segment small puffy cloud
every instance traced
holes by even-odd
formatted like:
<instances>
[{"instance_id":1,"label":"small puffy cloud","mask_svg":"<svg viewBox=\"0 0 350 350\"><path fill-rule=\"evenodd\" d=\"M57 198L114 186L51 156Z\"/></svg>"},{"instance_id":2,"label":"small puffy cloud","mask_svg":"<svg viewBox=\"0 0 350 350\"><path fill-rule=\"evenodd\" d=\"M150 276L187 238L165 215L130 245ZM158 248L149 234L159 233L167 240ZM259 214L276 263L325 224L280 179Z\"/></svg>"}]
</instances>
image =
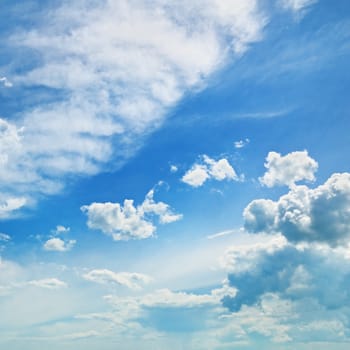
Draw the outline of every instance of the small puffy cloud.
<instances>
[{"instance_id":1,"label":"small puffy cloud","mask_svg":"<svg viewBox=\"0 0 350 350\"><path fill-rule=\"evenodd\" d=\"M88 215L88 228L97 229L112 236L114 240L144 239L153 236L156 231L156 227L154 223L154 217L158 217L159 223L164 224L170 223L181 219L183 215L174 213L171 209L169 205L163 202L155 202L153 198L154 194L153 188L146 196L144 202L138 206L134 206L134 200L125 199L123 204L107 202L108 203L93 203L89 205L82 206L81 210Z\"/></svg>"},{"instance_id":2,"label":"small puffy cloud","mask_svg":"<svg viewBox=\"0 0 350 350\"><path fill-rule=\"evenodd\" d=\"M11 238L8 234L2 233L0 233L0 241L7 242L11 240Z\"/></svg>"},{"instance_id":3,"label":"small puffy cloud","mask_svg":"<svg viewBox=\"0 0 350 350\"><path fill-rule=\"evenodd\" d=\"M68 251L72 249L76 242L75 240L70 240L66 241L59 238L50 238L45 242L43 246L44 250L49 251L55 251L64 252Z\"/></svg>"},{"instance_id":4,"label":"small puffy cloud","mask_svg":"<svg viewBox=\"0 0 350 350\"><path fill-rule=\"evenodd\" d=\"M250 141L247 137L246 139L237 141L234 142L234 146L237 150L238 149L242 148L249 144Z\"/></svg>"},{"instance_id":5,"label":"small puffy cloud","mask_svg":"<svg viewBox=\"0 0 350 350\"><path fill-rule=\"evenodd\" d=\"M170 165L170 170L173 174L174 173L178 171L178 167L175 165Z\"/></svg>"},{"instance_id":6,"label":"small puffy cloud","mask_svg":"<svg viewBox=\"0 0 350 350\"><path fill-rule=\"evenodd\" d=\"M152 279L148 276L140 273L120 272L117 273L107 269L94 269L83 275L83 279L93 282L101 284L109 284L111 283L127 287L128 288L137 290L141 288L139 284L145 284L149 283Z\"/></svg>"},{"instance_id":7,"label":"small puffy cloud","mask_svg":"<svg viewBox=\"0 0 350 350\"><path fill-rule=\"evenodd\" d=\"M13 86L13 84L7 79L9 78L4 77L0 77L0 83L2 83L4 87L5 87L9 88Z\"/></svg>"},{"instance_id":8,"label":"small puffy cloud","mask_svg":"<svg viewBox=\"0 0 350 350\"><path fill-rule=\"evenodd\" d=\"M293 186L296 182L304 180L312 181L316 180L314 174L318 168L318 163L308 155L308 151L299 151L295 152L292 152L282 157L279 153L274 152L270 152L266 158L265 166L267 170L263 177L259 178L260 182L268 187L272 187L278 185L282 185Z\"/></svg>"},{"instance_id":9,"label":"small puffy cloud","mask_svg":"<svg viewBox=\"0 0 350 350\"><path fill-rule=\"evenodd\" d=\"M0 199L0 219L3 219L8 218L12 216L27 203L27 199L23 197L7 197Z\"/></svg>"},{"instance_id":10,"label":"small puffy cloud","mask_svg":"<svg viewBox=\"0 0 350 350\"><path fill-rule=\"evenodd\" d=\"M56 289L63 288L67 287L67 284L64 282L56 278L46 278L48 279L32 280L28 282L27 281L27 285L33 286L41 288L50 289Z\"/></svg>"},{"instance_id":11,"label":"small puffy cloud","mask_svg":"<svg viewBox=\"0 0 350 350\"><path fill-rule=\"evenodd\" d=\"M182 177L182 181L193 187L199 187L203 185L206 180L210 177L206 166L197 164L194 164L191 169L187 171L185 175Z\"/></svg>"},{"instance_id":12,"label":"small puffy cloud","mask_svg":"<svg viewBox=\"0 0 350 350\"><path fill-rule=\"evenodd\" d=\"M262 232L281 232L289 241L296 242L323 242L333 246L347 243L350 236L350 173L335 173L324 184L312 190L306 186L296 186L291 189L289 193L280 197L277 201L262 199L254 200L245 208L244 213L245 227L248 231L253 233Z\"/></svg>"},{"instance_id":13,"label":"small puffy cloud","mask_svg":"<svg viewBox=\"0 0 350 350\"><path fill-rule=\"evenodd\" d=\"M52 231L56 234L61 234L70 232L70 228L68 227L66 227L62 225L57 225L54 231Z\"/></svg>"},{"instance_id":14,"label":"small puffy cloud","mask_svg":"<svg viewBox=\"0 0 350 350\"><path fill-rule=\"evenodd\" d=\"M195 163L185 174L182 178L182 181L193 187L199 187L203 185L207 179L214 179L220 181L227 179L228 180L233 180L237 181L238 177L234 169L225 158L216 161L205 155L203 155L201 163Z\"/></svg>"}]
</instances>

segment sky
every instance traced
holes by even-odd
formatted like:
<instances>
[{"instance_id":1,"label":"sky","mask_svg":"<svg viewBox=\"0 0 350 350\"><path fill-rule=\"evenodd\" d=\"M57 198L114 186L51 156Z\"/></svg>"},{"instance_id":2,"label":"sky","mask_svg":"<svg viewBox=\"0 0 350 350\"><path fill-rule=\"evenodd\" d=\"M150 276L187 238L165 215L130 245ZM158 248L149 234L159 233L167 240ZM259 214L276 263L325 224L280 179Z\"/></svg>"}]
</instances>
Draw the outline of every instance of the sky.
<instances>
[{"instance_id":1,"label":"sky","mask_svg":"<svg viewBox=\"0 0 350 350\"><path fill-rule=\"evenodd\" d=\"M0 10L0 349L12 350L63 349L108 350L161 349L178 350L231 349L244 350L259 349L279 350L348 349L350 340L350 97L350 4L348 0L100 0L2 0Z\"/></svg>"}]
</instances>

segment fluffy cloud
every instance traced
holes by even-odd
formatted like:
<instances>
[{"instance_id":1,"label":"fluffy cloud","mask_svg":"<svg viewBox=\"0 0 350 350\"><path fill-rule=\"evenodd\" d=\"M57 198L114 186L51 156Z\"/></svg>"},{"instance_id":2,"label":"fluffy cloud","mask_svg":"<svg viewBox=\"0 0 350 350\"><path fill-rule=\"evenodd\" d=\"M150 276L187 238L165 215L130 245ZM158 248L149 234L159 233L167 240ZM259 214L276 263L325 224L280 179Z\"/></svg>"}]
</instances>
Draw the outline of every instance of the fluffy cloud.
<instances>
[{"instance_id":1,"label":"fluffy cloud","mask_svg":"<svg viewBox=\"0 0 350 350\"><path fill-rule=\"evenodd\" d=\"M213 0L167 3L162 0L146 1L141 0L125 1L101 1L79 0L72 3L62 2L44 10L50 14L50 21L44 16L32 14L33 22L30 29L18 27L7 39L8 54L14 55L18 52L28 56L28 65L18 67L15 55L9 73L18 90L40 86L41 93L32 93L30 105L24 105L24 111L16 111L16 122L1 121L0 134L6 122L18 137L11 140L13 146L1 151L0 166L1 192L4 187L17 197L30 197L32 201L27 201L27 206L41 194L49 195L61 191L66 181L74 175L92 175L105 170L112 159L114 166L119 167L142 145L144 135L159 127L170 109L178 102L187 91L200 88L211 74L224 65L230 55L241 55L253 43L261 39L267 16L260 11L256 0ZM0 81L6 85L11 84L3 76Z\"/></svg>"},{"instance_id":2,"label":"fluffy cloud","mask_svg":"<svg viewBox=\"0 0 350 350\"><path fill-rule=\"evenodd\" d=\"M246 139L237 141L234 142L234 146L237 150L238 149L245 147L248 143L249 144L250 141L247 137Z\"/></svg>"},{"instance_id":3,"label":"fluffy cloud","mask_svg":"<svg viewBox=\"0 0 350 350\"><path fill-rule=\"evenodd\" d=\"M203 185L206 180L210 179L214 179L220 181L227 179L228 180L233 180L237 181L239 179L234 169L225 158L221 159L217 161L208 157L209 156L203 155L203 162L199 164L195 163L190 170L188 170L182 178L182 181L193 187L199 187Z\"/></svg>"},{"instance_id":4,"label":"fluffy cloud","mask_svg":"<svg viewBox=\"0 0 350 350\"><path fill-rule=\"evenodd\" d=\"M314 173L318 170L318 166L317 162L309 156L307 151L299 151L295 152L292 152L282 157L279 153L274 152L270 152L266 158L265 166L267 170L264 176L259 179L261 183L269 187L272 187L278 185L284 185L293 186L297 182L303 180L314 181L315 179Z\"/></svg>"},{"instance_id":5,"label":"fluffy cloud","mask_svg":"<svg viewBox=\"0 0 350 350\"><path fill-rule=\"evenodd\" d=\"M72 249L76 242L75 240L70 240L66 241L61 239L62 238L50 238L44 243L43 248L48 251L55 251L64 252L68 251Z\"/></svg>"},{"instance_id":6,"label":"fluffy cloud","mask_svg":"<svg viewBox=\"0 0 350 350\"><path fill-rule=\"evenodd\" d=\"M124 286L131 289L141 289L140 284L146 284L150 282L151 278L145 274L125 272L119 272L117 273L107 269L94 269L83 275L83 278L89 281L101 284L106 284L113 283L119 285Z\"/></svg>"},{"instance_id":7,"label":"fluffy cloud","mask_svg":"<svg viewBox=\"0 0 350 350\"><path fill-rule=\"evenodd\" d=\"M13 84L5 77L0 77L0 83L2 83L4 87L5 87L9 88L13 86Z\"/></svg>"},{"instance_id":8,"label":"fluffy cloud","mask_svg":"<svg viewBox=\"0 0 350 350\"><path fill-rule=\"evenodd\" d=\"M156 227L154 223L154 217L158 217L161 224L167 224L181 219L182 215L173 213L169 205L163 202L155 202L153 198L154 194L154 190L150 190L147 194L143 203L135 207L133 200L124 199L124 204L114 203L109 202L105 203L93 203L89 205L82 206L81 210L87 214L88 218L88 227L94 229L100 230L112 236L114 240L144 239L153 236L156 231Z\"/></svg>"},{"instance_id":9,"label":"fluffy cloud","mask_svg":"<svg viewBox=\"0 0 350 350\"><path fill-rule=\"evenodd\" d=\"M11 237L8 235L4 233L0 233L0 241L7 242L11 240Z\"/></svg>"},{"instance_id":10,"label":"fluffy cloud","mask_svg":"<svg viewBox=\"0 0 350 350\"><path fill-rule=\"evenodd\" d=\"M275 202L270 200L261 199L252 201L244 210L245 228L250 232L280 232L289 240L295 242L306 241L313 242L323 242L333 245L337 245L342 244L348 241L350 234L350 173L336 174L331 176L324 184L312 189L305 186L296 186L290 190L288 194L281 196L279 200Z\"/></svg>"}]
</instances>

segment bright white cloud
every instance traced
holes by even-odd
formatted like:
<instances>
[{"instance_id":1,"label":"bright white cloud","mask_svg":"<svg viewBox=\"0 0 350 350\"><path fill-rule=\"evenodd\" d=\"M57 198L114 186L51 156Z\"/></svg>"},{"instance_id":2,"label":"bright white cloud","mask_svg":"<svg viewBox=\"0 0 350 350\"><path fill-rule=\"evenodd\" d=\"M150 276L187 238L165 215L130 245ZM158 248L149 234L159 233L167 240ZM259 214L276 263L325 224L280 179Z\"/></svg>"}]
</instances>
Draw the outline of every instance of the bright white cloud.
<instances>
[{"instance_id":1,"label":"bright white cloud","mask_svg":"<svg viewBox=\"0 0 350 350\"><path fill-rule=\"evenodd\" d=\"M281 196L277 202L263 199L253 201L248 205L244 211L245 227L250 232L281 232L288 240L296 242L305 241L325 242L331 245L338 245L348 241L350 234L350 173L344 173L340 174L336 173L331 176L324 184L312 189L305 186L294 186L288 194Z\"/></svg>"},{"instance_id":2,"label":"bright white cloud","mask_svg":"<svg viewBox=\"0 0 350 350\"><path fill-rule=\"evenodd\" d=\"M112 236L114 240L144 239L153 236L156 231L156 227L154 221L154 217L158 217L160 224L167 224L181 219L183 215L173 213L169 205L163 202L155 202L153 198L154 194L154 190L150 190L147 194L143 203L135 207L133 200L126 199L123 204L107 202L108 203L93 203L89 205L82 206L81 210L88 215L88 227L92 229L97 229Z\"/></svg>"},{"instance_id":3,"label":"bright white cloud","mask_svg":"<svg viewBox=\"0 0 350 350\"><path fill-rule=\"evenodd\" d=\"M178 167L175 165L170 165L170 170L173 174L174 173L178 171Z\"/></svg>"},{"instance_id":4,"label":"bright white cloud","mask_svg":"<svg viewBox=\"0 0 350 350\"><path fill-rule=\"evenodd\" d=\"M270 152L266 158L265 166L267 170L263 177L259 178L260 182L268 187L272 187L278 185L284 185L293 186L296 182L304 180L312 181L316 180L314 174L318 168L318 163L308 155L308 151L299 151L295 152L292 152L282 157L279 153L274 152Z\"/></svg>"},{"instance_id":5,"label":"bright white cloud","mask_svg":"<svg viewBox=\"0 0 350 350\"><path fill-rule=\"evenodd\" d=\"M195 163L192 168L188 170L182 178L182 181L193 187L199 187L203 185L207 179L214 179L220 181L225 180L233 180L237 181L239 179L234 169L229 163L227 159L223 158L217 161L203 154L203 159L202 163Z\"/></svg>"},{"instance_id":6,"label":"bright white cloud","mask_svg":"<svg viewBox=\"0 0 350 350\"><path fill-rule=\"evenodd\" d=\"M19 29L9 37L7 44L18 52L18 47L32 57L30 68L20 70L13 66L12 79L18 88L40 86L50 98L50 102L43 103L41 96L32 95L31 106L10 126L21 138L10 140L13 146L1 152L0 178L2 186L18 194L17 197L31 197L29 204L41 194L53 194L62 190L69 175L92 175L105 170L112 159L115 167L121 166L141 145L143 136L161 125L169 110L179 101L186 91L203 86L210 75L225 64L230 55L241 55L252 43L261 40L263 29L267 22L267 15L261 13L256 0L218 0L165 2L161 0L147 1L97 1L79 0L69 4L65 2L46 10L50 15L50 21L44 16L34 16L32 29ZM9 85L8 80L4 76L0 82ZM37 52L38 60L32 55L33 51Z\"/></svg>"},{"instance_id":7,"label":"bright white cloud","mask_svg":"<svg viewBox=\"0 0 350 350\"><path fill-rule=\"evenodd\" d=\"M237 150L238 149L245 147L248 143L249 144L250 141L247 137L246 139L237 141L234 142L234 146Z\"/></svg>"},{"instance_id":8,"label":"bright white cloud","mask_svg":"<svg viewBox=\"0 0 350 350\"><path fill-rule=\"evenodd\" d=\"M67 287L67 284L64 282L56 278L46 278L48 279L32 280L26 283L28 284L28 285L42 288L49 289L56 289L63 288Z\"/></svg>"},{"instance_id":9,"label":"bright white cloud","mask_svg":"<svg viewBox=\"0 0 350 350\"><path fill-rule=\"evenodd\" d=\"M63 240L60 238L56 238L51 238L46 241L43 246L44 249L48 251L54 251L65 252L71 250L76 243L76 240Z\"/></svg>"},{"instance_id":10,"label":"bright white cloud","mask_svg":"<svg viewBox=\"0 0 350 350\"><path fill-rule=\"evenodd\" d=\"M61 234L70 232L70 228L68 227L66 227L62 225L57 225L55 230L54 231L55 234Z\"/></svg>"},{"instance_id":11,"label":"bright white cloud","mask_svg":"<svg viewBox=\"0 0 350 350\"><path fill-rule=\"evenodd\" d=\"M149 283L152 279L148 276L140 273L120 272L117 273L107 269L94 269L83 275L83 278L89 281L101 284L108 284L113 283L119 285L124 286L131 289L141 289L141 285Z\"/></svg>"}]
</instances>

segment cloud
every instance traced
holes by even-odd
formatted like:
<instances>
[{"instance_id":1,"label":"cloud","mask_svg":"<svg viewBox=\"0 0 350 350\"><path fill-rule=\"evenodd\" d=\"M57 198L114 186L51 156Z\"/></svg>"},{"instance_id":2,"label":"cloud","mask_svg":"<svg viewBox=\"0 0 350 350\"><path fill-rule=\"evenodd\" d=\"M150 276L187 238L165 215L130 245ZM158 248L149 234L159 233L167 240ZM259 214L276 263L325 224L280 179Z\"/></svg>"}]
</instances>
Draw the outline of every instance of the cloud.
<instances>
[{"instance_id":1,"label":"cloud","mask_svg":"<svg viewBox=\"0 0 350 350\"><path fill-rule=\"evenodd\" d=\"M49 251L54 251L65 252L71 250L76 243L76 240L69 240L67 241L60 238L50 238L45 242L43 246L44 250Z\"/></svg>"},{"instance_id":2,"label":"cloud","mask_svg":"<svg viewBox=\"0 0 350 350\"><path fill-rule=\"evenodd\" d=\"M32 280L28 282L27 281L27 285L43 288L48 289L56 289L63 288L67 287L67 284L64 282L56 278L46 278L48 279Z\"/></svg>"},{"instance_id":3,"label":"cloud","mask_svg":"<svg viewBox=\"0 0 350 350\"><path fill-rule=\"evenodd\" d=\"M203 155L202 163L195 163L192 168L188 170L182 178L182 182L183 182L193 187L199 187L203 185L208 179L214 179L218 181L226 180L233 180L238 181L239 179L234 169L225 158L223 158L217 161L214 160L205 155Z\"/></svg>"},{"instance_id":4,"label":"cloud","mask_svg":"<svg viewBox=\"0 0 350 350\"><path fill-rule=\"evenodd\" d=\"M27 202L27 199L23 197L5 197L6 195L0 200L0 219L3 219L11 217L20 209L24 207Z\"/></svg>"},{"instance_id":5,"label":"cloud","mask_svg":"<svg viewBox=\"0 0 350 350\"><path fill-rule=\"evenodd\" d=\"M348 289L350 278L350 261L339 251L328 248L318 248L313 246L301 247L286 244L267 251L263 246L258 249L252 247L252 254L248 251L244 251L241 258L234 257L233 268L228 275L229 284L238 290L234 297L228 296L223 298L223 304L232 311L237 312L245 305L252 306L258 304L263 296L269 293L274 293L284 299L299 302L306 302L310 299L326 310L340 309L350 301L350 295ZM246 262L243 269L236 264L242 260ZM236 254L240 254L237 249Z\"/></svg>"},{"instance_id":6,"label":"cloud","mask_svg":"<svg viewBox=\"0 0 350 350\"><path fill-rule=\"evenodd\" d=\"M260 232L281 232L289 241L296 242L323 242L333 246L343 244L348 241L350 234L350 173L334 173L324 184L312 189L305 186L296 186L291 189L289 193L280 197L278 201L274 201L263 199L254 200L245 208L244 213L245 227L248 231L253 233Z\"/></svg>"},{"instance_id":7,"label":"cloud","mask_svg":"<svg viewBox=\"0 0 350 350\"><path fill-rule=\"evenodd\" d=\"M238 149L242 148L249 144L250 141L247 137L246 139L237 141L234 142L234 146L237 150Z\"/></svg>"},{"instance_id":8,"label":"cloud","mask_svg":"<svg viewBox=\"0 0 350 350\"><path fill-rule=\"evenodd\" d=\"M284 185L293 186L296 182L304 180L312 181L316 180L314 174L318 168L317 162L309 156L307 151L299 151L295 152L292 152L282 157L279 153L273 152L269 152L266 158L265 168L267 168L267 170L263 177L259 178L260 182L268 187L272 187L278 185Z\"/></svg>"},{"instance_id":9,"label":"cloud","mask_svg":"<svg viewBox=\"0 0 350 350\"><path fill-rule=\"evenodd\" d=\"M303 10L307 8L316 3L317 3L318 0L280 0L280 4L284 9L293 11L295 13L299 13Z\"/></svg>"},{"instance_id":10,"label":"cloud","mask_svg":"<svg viewBox=\"0 0 350 350\"><path fill-rule=\"evenodd\" d=\"M27 206L41 195L49 195L61 192L67 181L75 176L90 176L109 169L112 163L118 168L141 147L145 136L160 126L170 110L178 103L186 92L203 87L211 74L224 66L231 56L242 55L253 43L262 39L262 32L268 20L267 15L262 13L255 0L212 0L168 3L161 0L153 0L151 7L147 1L102 1L77 0L73 4L65 2L41 9L50 14L50 20L32 13L33 22L30 29L18 26L8 37L6 43L14 63L9 69L13 82L20 92L24 89L32 89L30 105L24 105L23 111L16 111L16 121L9 124L22 137L15 143L18 147L15 153L11 147L1 154L1 190L5 188L21 197L30 197ZM27 55L28 63L25 67L17 65L16 52ZM38 93L37 86L45 94L45 99ZM4 84L10 84L4 76L1 80Z\"/></svg>"},{"instance_id":11,"label":"cloud","mask_svg":"<svg viewBox=\"0 0 350 350\"><path fill-rule=\"evenodd\" d=\"M119 272L117 273L107 269L94 269L83 275L83 278L89 281L101 284L107 284L111 283L127 287L128 288L137 290L141 288L140 284L145 284L149 283L152 279L148 276L144 274L137 273L123 272Z\"/></svg>"},{"instance_id":12,"label":"cloud","mask_svg":"<svg viewBox=\"0 0 350 350\"><path fill-rule=\"evenodd\" d=\"M52 232L58 235L63 233L67 233L70 232L70 227L66 227L62 225L57 225L55 230Z\"/></svg>"},{"instance_id":13,"label":"cloud","mask_svg":"<svg viewBox=\"0 0 350 350\"><path fill-rule=\"evenodd\" d=\"M4 87L9 88L13 86L13 84L5 77L0 77L0 83L2 83Z\"/></svg>"},{"instance_id":14,"label":"cloud","mask_svg":"<svg viewBox=\"0 0 350 350\"><path fill-rule=\"evenodd\" d=\"M175 165L170 165L170 170L172 173L176 173L178 171L178 167Z\"/></svg>"},{"instance_id":15,"label":"cloud","mask_svg":"<svg viewBox=\"0 0 350 350\"><path fill-rule=\"evenodd\" d=\"M11 238L8 234L2 233L0 233L0 241L7 242L11 240Z\"/></svg>"},{"instance_id":16,"label":"cloud","mask_svg":"<svg viewBox=\"0 0 350 350\"><path fill-rule=\"evenodd\" d=\"M163 202L155 202L153 198L154 194L153 188L147 194L142 204L135 207L133 200L125 199L123 204L107 202L108 203L93 203L89 205L82 206L81 210L88 215L88 220L87 224L89 228L100 230L109 235L115 240L144 239L153 236L156 231L156 227L154 223L154 217L158 217L160 224L167 224L181 219L183 215L173 213L169 205Z\"/></svg>"}]
</instances>

